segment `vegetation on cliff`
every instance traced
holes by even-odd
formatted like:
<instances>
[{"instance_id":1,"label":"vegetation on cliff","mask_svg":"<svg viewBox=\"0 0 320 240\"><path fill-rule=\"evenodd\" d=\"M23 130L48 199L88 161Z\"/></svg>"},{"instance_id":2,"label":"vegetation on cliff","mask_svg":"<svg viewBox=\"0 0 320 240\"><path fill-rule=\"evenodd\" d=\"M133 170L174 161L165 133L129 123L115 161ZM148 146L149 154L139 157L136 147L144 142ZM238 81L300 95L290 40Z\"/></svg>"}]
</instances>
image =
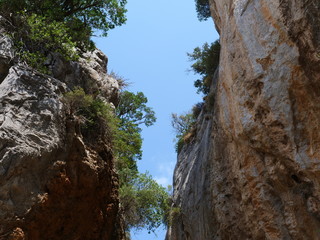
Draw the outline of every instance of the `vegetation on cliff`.
<instances>
[{"instance_id":1,"label":"vegetation on cliff","mask_svg":"<svg viewBox=\"0 0 320 240\"><path fill-rule=\"evenodd\" d=\"M178 154L180 152L184 144L191 141L196 134L196 129L195 124L198 117L202 109L208 111L213 108L214 99L211 93L210 95L210 89L214 76L219 64L220 56L220 48L221 48L219 40L218 40L210 44L206 43L201 47L196 47L193 52L187 54L190 60L195 62L191 66L192 71L201 77L195 81L194 84L198 94L204 94L204 102L197 103L193 106L192 110L184 114L179 115L175 113L172 114L172 119L171 123L176 133L175 139L176 143L175 147Z\"/></svg>"},{"instance_id":2,"label":"vegetation on cliff","mask_svg":"<svg viewBox=\"0 0 320 240\"><path fill-rule=\"evenodd\" d=\"M210 7L209 0L195 0L196 5L196 9L198 18L200 21L204 21L208 19L211 15L210 11Z\"/></svg>"},{"instance_id":3,"label":"vegetation on cliff","mask_svg":"<svg viewBox=\"0 0 320 240\"><path fill-rule=\"evenodd\" d=\"M83 135L94 135L97 137L102 135L112 142L112 145L116 159L116 164L119 176L120 187L119 192L121 207L121 213L123 217L126 231L128 231L132 228L140 229L145 228L152 232L164 222L169 211L169 196L167 190L161 186L147 173L143 174L138 172L137 165L137 160L141 159L142 149L141 125L150 126L154 123L156 119L153 110L146 105L147 99L142 92L135 93L124 91L121 93L119 106L114 109L108 104L103 102L99 99L87 94L81 88L77 88L72 91L65 94L64 101L69 105L69 113L76 116L81 126L81 131Z\"/></svg>"},{"instance_id":4,"label":"vegetation on cliff","mask_svg":"<svg viewBox=\"0 0 320 240\"><path fill-rule=\"evenodd\" d=\"M175 149L177 153L181 153L180 152L184 144L190 142L196 134L196 129L195 125L198 117L203 107L203 102L201 102L194 105L191 111L187 112L188 113L177 115L179 114L173 113L172 115L171 124L175 131L176 135L176 142Z\"/></svg>"},{"instance_id":5,"label":"vegetation on cliff","mask_svg":"<svg viewBox=\"0 0 320 240\"><path fill-rule=\"evenodd\" d=\"M194 73L198 74L202 77L195 81L194 85L197 89L197 93L202 93L206 95L210 92L210 87L215 72L219 64L220 52L220 44L219 40L218 40L210 44L206 43L201 47L196 47L192 53L187 54L190 60L195 62L190 66Z\"/></svg>"},{"instance_id":6,"label":"vegetation on cliff","mask_svg":"<svg viewBox=\"0 0 320 240\"><path fill-rule=\"evenodd\" d=\"M88 39L92 34L94 30L101 30L103 35L106 35L108 31L116 26L122 25L126 20L126 10L125 6L127 2L126 0L59 0L55 1L51 0L44 0L40 1L34 0L0 0L1 14L8 15L23 12L28 15L34 14L45 17L51 21L63 22L68 23L71 33L74 33L77 37L85 29L88 34Z\"/></svg>"},{"instance_id":7,"label":"vegetation on cliff","mask_svg":"<svg viewBox=\"0 0 320 240\"><path fill-rule=\"evenodd\" d=\"M17 55L20 59L20 62L24 62L30 66L45 73L49 73L44 63L48 54L57 53L61 54L66 60L76 60L83 51L92 50L95 48L94 44L91 40L91 36L95 33L101 33L101 35L106 36L108 31L116 26L119 26L125 23L126 19L125 12L126 14L126 0L105 0L101 1L95 0L65 0L55 1L49 0L39 1L33 0L29 1L21 0L0 0L0 13L7 21L6 29L10 34L15 44Z\"/></svg>"},{"instance_id":8,"label":"vegetation on cliff","mask_svg":"<svg viewBox=\"0 0 320 240\"><path fill-rule=\"evenodd\" d=\"M171 124L175 131L175 148L177 153L180 153L184 144L190 142L196 134L196 124L197 118L203 109L208 112L213 108L214 100L212 93L210 93L210 89L216 71L219 65L220 57L220 41L218 40L210 44L206 43L203 46L194 48L193 53L187 53L189 60L192 61L191 70L196 74L201 76L193 82L198 94L202 94L204 102L196 103L188 113L181 114L172 113ZM208 0L195 0L197 14L199 21L205 21L211 16L210 9L210 5Z\"/></svg>"}]
</instances>

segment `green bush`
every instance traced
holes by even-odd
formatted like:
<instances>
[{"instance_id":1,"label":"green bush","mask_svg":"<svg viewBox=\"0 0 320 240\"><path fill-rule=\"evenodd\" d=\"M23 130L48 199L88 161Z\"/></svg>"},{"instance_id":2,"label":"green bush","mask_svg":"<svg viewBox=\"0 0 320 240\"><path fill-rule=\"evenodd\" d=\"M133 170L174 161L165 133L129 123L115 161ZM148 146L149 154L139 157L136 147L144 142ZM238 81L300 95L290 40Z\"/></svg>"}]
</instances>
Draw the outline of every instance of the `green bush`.
<instances>
[{"instance_id":1,"label":"green bush","mask_svg":"<svg viewBox=\"0 0 320 240\"><path fill-rule=\"evenodd\" d=\"M40 47L39 46L49 52L55 52L59 53L67 60L78 60L79 56L76 49L76 44L72 40L72 39L68 33L69 30L65 22L58 22L54 20L50 20L49 18L42 16L34 14L30 16L26 16L27 24L30 30L27 37L32 41L35 46L33 46L35 49Z\"/></svg>"},{"instance_id":2,"label":"green bush","mask_svg":"<svg viewBox=\"0 0 320 240\"><path fill-rule=\"evenodd\" d=\"M195 80L194 85L197 89L197 93L203 93L205 96L209 93L214 74L219 64L220 56L220 44L219 40L218 40L211 44L206 43L201 47L203 48L197 47L194 49L193 53L187 53L188 56L191 61L195 61L191 66L192 70L197 74L201 75L201 79Z\"/></svg>"},{"instance_id":3,"label":"green bush","mask_svg":"<svg viewBox=\"0 0 320 240\"><path fill-rule=\"evenodd\" d=\"M177 137L177 141L175 145L175 151L179 154L181 151L185 143L184 139L183 137L185 136L179 136L181 137Z\"/></svg>"},{"instance_id":4,"label":"green bush","mask_svg":"<svg viewBox=\"0 0 320 240\"><path fill-rule=\"evenodd\" d=\"M42 16L35 14L27 15L22 12L16 20L17 29L10 33L15 45L16 52L21 61L26 63L31 67L36 69L44 73L50 73L44 64L49 53L58 53L65 59L75 61L80 57L76 47L76 43L72 39L69 34L69 29L66 24L67 23L54 21Z\"/></svg>"},{"instance_id":5,"label":"green bush","mask_svg":"<svg viewBox=\"0 0 320 240\"><path fill-rule=\"evenodd\" d=\"M178 115L178 114L173 113L172 116L171 123L176 133L176 143L175 148L177 153L179 154L182 149L183 145L187 142L194 136L194 132L193 131L196 121L196 119L192 113L193 112L188 112L190 113Z\"/></svg>"},{"instance_id":6,"label":"green bush","mask_svg":"<svg viewBox=\"0 0 320 240\"><path fill-rule=\"evenodd\" d=\"M106 137L110 140L114 139L117 132L119 122L114 113L114 111L108 103L104 103L101 99L86 94L83 89L79 88L75 88L74 90L69 92L64 95L64 102L68 105L69 109L69 114L78 117L81 127L82 134L86 136L91 136L91 138L100 137Z\"/></svg>"},{"instance_id":7,"label":"green bush","mask_svg":"<svg viewBox=\"0 0 320 240\"><path fill-rule=\"evenodd\" d=\"M40 72L45 74L49 74L50 73L48 69L44 64L45 60L46 62L46 57L40 52L34 52L24 51L20 51L17 55L21 61L27 64L28 66L38 70Z\"/></svg>"},{"instance_id":8,"label":"green bush","mask_svg":"<svg viewBox=\"0 0 320 240\"><path fill-rule=\"evenodd\" d=\"M196 134L196 123L197 119L204 107L204 102L199 102L192 107L192 110L184 114L179 115L174 113L171 117L171 124L174 129L176 134L175 139L176 140L175 149L178 154L180 153L184 144L189 142L193 139Z\"/></svg>"},{"instance_id":9,"label":"green bush","mask_svg":"<svg viewBox=\"0 0 320 240\"><path fill-rule=\"evenodd\" d=\"M200 102L196 104L192 107L192 113L193 119L197 119L201 112L204 106L204 102Z\"/></svg>"},{"instance_id":10,"label":"green bush","mask_svg":"<svg viewBox=\"0 0 320 240\"><path fill-rule=\"evenodd\" d=\"M50 73L44 65L45 60L49 53L59 53L67 60L77 60L79 56L79 50L83 51L92 50L96 47L90 39L94 32L98 32L105 36L110 29L123 24L126 20L125 11L126 0L67 0L44 0L40 1L36 0L0 0L0 14L6 18L10 23L6 30L11 33L14 40L17 51L21 61L25 62L30 66L44 73Z\"/></svg>"},{"instance_id":11,"label":"green bush","mask_svg":"<svg viewBox=\"0 0 320 240\"><path fill-rule=\"evenodd\" d=\"M168 226L172 226L174 222L176 222L181 214L181 208L177 207L171 207L173 206L169 207L166 215L165 221L165 225Z\"/></svg>"},{"instance_id":12,"label":"green bush","mask_svg":"<svg viewBox=\"0 0 320 240\"><path fill-rule=\"evenodd\" d=\"M172 120L171 122L172 126L176 132L177 136L181 136L190 131L191 127L194 125L195 121L194 117L193 117L192 113L183 114L179 115L174 113L172 115Z\"/></svg>"},{"instance_id":13,"label":"green bush","mask_svg":"<svg viewBox=\"0 0 320 240\"><path fill-rule=\"evenodd\" d=\"M66 93L63 97L63 101L67 104L70 116L71 115L76 115L76 116L80 115L81 108L82 109L87 108L93 102L93 98L91 95L87 95L82 88L78 87L71 91Z\"/></svg>"}]
</instances>

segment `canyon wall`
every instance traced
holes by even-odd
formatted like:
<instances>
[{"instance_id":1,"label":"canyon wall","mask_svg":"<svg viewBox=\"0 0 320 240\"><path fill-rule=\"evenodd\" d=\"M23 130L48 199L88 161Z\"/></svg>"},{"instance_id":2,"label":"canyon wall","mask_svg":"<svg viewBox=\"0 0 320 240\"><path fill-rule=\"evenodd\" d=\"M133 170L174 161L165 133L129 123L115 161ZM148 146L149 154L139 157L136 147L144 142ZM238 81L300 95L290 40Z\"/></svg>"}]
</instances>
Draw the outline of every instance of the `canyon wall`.
<instances>
[{"instance_id":1,"label":"canyon wall","mask_svg":"<svg viewBox=\"0 0 320 240\"><path fill-rule=\"evenodd\" d=\"M320 0L210 0L212 16L220 36L221 49L220 64L209 95L214 101L214 107L208 112L202 112L196 125L197 133L193 140L184 146L180 152L174 174L174 187L173 206L181 209L167 233L167 240L250 239L320 239L320 54Z\"/></svg>"},{"instance_id":2,"label":"canyon wall","mask_svg":"<svg viewBox=\"0 0 320 240\"><path fill-rule=\"evenodd\" d=\"M98 133L92 137L84 136L80 130L80 121L69 110L63 96L67 91L77 86L83 88L88 93L99 94L101 99L116 104L118 99L119 89L117 81L108 75L106 71L107 58L101 51L96 50L91 53L85 53L79 62L67 62L53 54L45 63L51 70L53 76L42 74L18 61L10 40L4 32L0 37L0 181L0 240L59 240L63 239L72 240L112 240L123 239L123 228L119 217L118 180L114 167L114 161L110 141Z\"/></svg>"}]
</instances>

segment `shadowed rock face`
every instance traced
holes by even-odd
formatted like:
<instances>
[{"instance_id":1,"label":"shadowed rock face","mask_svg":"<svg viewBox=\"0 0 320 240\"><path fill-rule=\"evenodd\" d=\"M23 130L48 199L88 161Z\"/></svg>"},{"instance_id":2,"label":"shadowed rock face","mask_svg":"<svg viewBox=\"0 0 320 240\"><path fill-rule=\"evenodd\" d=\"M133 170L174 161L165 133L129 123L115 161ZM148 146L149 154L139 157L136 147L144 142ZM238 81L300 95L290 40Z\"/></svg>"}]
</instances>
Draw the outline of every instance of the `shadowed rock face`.
<instances>
[{"instance_id":1,"label":"shadowed rock face","mask_svg":"<svg viewBox=\"0 0 320 240\"><path fill-rule=\"evenodd\" d=\"M197 124L198 133L194 141L184 147L179 155L174 177L174 205L181 207L181 213L174 224L168 229L167 240L248 239L320 239L320 88L320 2L316 0L278 0L274 1L254 0L211 0L211 10L217 28L220 33L221 51L219 73L211 90L215 98L215 106L210 120L200 117Z\"/></svg>"},{"instance_id":2,"label":"shadowed rock face","mask_svg":"<svg viewBox=\"0 0 320 240\"><path fill-rule=\"evenodd\" d=\"M57 56L54 64L50 63L56 78L46 76L8 60L13 58L10 41L1 35L0 48L0 77L2 76L0 87L0 240L59 240L63 239L74 240L112 240L123 239L123 230L119 220L118 180L114 168L113 157L109 142L102 137L93 142L81 135L78 121L72 116L68 115L62 97L69 87L76 86L83 87L88 92L99 92L106 101L117 101L118 87L117 82L106 75L106 56L97 50L87 56L88 61L82 60L78 63L65 66L67 70L63 70L61 64L59 69Z\"/></svg>"}]
</instances>

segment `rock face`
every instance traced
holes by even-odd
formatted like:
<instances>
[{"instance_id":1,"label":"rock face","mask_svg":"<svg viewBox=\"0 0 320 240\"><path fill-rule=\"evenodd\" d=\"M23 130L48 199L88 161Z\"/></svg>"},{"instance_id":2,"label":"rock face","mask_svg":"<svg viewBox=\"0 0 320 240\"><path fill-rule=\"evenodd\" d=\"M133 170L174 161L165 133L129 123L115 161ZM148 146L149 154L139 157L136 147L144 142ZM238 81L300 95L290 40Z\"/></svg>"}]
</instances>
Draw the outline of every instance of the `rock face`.
<instances>
[{"instance_id":1,"label":"rock face","mask_svg":"<svg viewBox=\"0 0 320 240\"><path fill-rule=\"evenodd\" d=\"M209 120L202 115L198 120L197 129L198 133L194 141L184 146L179 156L174 176L174 205L181 208L181 212L169 229L167 236L167 240L250 239L320 239L320 74L320 0L277 0L273 1L255 0L210 0L212 14L217 28L220 34L221 49L220 64L215 85L211 89L215 104Z\"/></svg>"},{"instance_id":2,"label":"rock face","mask_svg":"<svg viewBox=\"0 0 320 240\"><path fill-rule=\"evenodd\" d=\"M118 183L117 176L114 170L113 157L109 142L101 138L94 142L90 141L81 135L78 122L73 116L69 115L62 97L69 87L78 86L82 87L88 92L97 92L107 101L112 101L116 104L118 89L117 81L107 76L106 71L107 57L97 50L86 55L87 62L83 59L78 63L67 64L59 63L59 56L48 60L55 78L38 73L12 61L14 56L9 39L2 35L0 42L0 143L0 240L59 240L63 239L74 240L112 240L123 239L123 233L118 212L119 204L117 187Z\"/></svg>"}]
</instances>

